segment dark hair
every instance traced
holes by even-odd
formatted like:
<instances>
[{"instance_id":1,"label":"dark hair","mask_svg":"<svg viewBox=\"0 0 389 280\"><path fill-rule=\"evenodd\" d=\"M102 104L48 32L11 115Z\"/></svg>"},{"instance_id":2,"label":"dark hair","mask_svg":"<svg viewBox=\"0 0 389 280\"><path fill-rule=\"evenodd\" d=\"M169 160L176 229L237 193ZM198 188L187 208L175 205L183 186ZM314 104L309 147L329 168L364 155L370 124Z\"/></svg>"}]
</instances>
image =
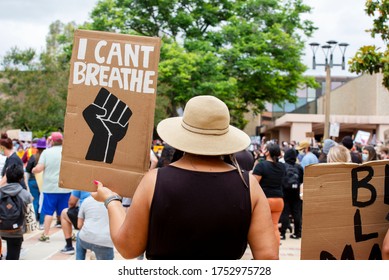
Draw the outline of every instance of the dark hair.
<instances>
[{"instance_id":1,"label":"dark hair","mask_svg":"<svg viewBox=\"0 0 389 280\"><path fill-rule=\"evenodd\" d=\"M7 183L16 183L20 182L24 175L23 165L13 164L9 165L6 170Z\"/></svg>"},{"instance_id":2,"label":"dark hair","mask_svg":"<svg viewBox=\"0 0 389 280\"><path fill-rule=\"evenodd\" d=\"M293 165L297 162L296 161L298 153L294 148L289 148L289 149L285 151L284 158L285 162Z\"/></svg>"},{"instance_id":3,"label":"dark hair","mask_svg":"<svg viewBox=\"0 0 389 280\"><path fill-rule=\"evenodd\" d=\"M1 134L0 145L6 148L7 149L11 150L13 148L13 144L12 140L8 137L7 133L3 133Z\"/></svg>"},{"instance_id":4,"label":"dark hair","mask_svg":"<svg viewBox=\"0 0 389 280\"><path fill-rule=\"evenodd\" d=\"M343 137L343 138L341 142L347 149L351 150L354 144L352 139L351 136L347 136Z\"/></svg>"},{"instance_id":5,"label":"dark hair","mask_svg":"<svg viewBox=\"0 0 389 280\"><path fill-rule=\"evenodd\" d=\"M281 154L281 151L279 145L274 143L268 143L266 146L266 150L269 152L270 156L275 164L278 160Z\"/></svg>"},{"instance_id":6,"label":"dark hair","mask_svg":"<svg viewBox=\"0 0 389 280\"><path fill-rule=\"evenodd\" d=\"M163 167L168 165L172 162L175 151L175 148L167 144L165 144L160 157L158 161L157 167Z\"/></svg>"},{"instance_id":7,"label":"dark hair","mask_svg":"<svg viewBox=\"0 0 389 280\"><path fill-rule=\"evenodd\" d=\"M376 160L378 159L376 151L374 147L370 145L368 145L364 147L363 150L367 150L368 152L368 157L367 161L371 161Z\"/></svg>"}]
</instances>

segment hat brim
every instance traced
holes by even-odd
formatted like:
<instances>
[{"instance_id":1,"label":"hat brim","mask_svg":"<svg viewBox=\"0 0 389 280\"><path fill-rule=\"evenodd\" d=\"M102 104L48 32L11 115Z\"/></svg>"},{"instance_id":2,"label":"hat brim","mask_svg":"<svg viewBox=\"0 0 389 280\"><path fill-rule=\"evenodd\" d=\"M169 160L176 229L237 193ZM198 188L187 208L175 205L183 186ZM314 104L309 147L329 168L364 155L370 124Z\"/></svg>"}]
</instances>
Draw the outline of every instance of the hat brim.
<instances>
[{"instance_id":1,"label":"hat brim","mask_svg":"<svg viewBox=\"0 0 389 280\"><path fill-rule=\"evenodd\" d=\"M235 127L230 125L228 132L222 135L212 135L196 133L190 131L186 129L181 125L182 121L182 117L175 117L162 120L157 127L157 131L162 140L163 140L171 146L184 152L201 155L223 155L232 154L244 150L249 146L251 142L250 138L246 133Z\"/></svg>"}]
</instances>

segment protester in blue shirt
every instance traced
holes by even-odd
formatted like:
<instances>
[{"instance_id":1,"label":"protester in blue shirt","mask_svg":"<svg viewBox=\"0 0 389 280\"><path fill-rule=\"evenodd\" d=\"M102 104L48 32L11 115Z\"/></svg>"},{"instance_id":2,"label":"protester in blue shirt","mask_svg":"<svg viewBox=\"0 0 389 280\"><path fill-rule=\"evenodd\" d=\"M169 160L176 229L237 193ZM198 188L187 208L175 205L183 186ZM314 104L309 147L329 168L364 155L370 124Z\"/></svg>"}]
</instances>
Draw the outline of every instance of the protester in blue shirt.
<instances>
[{"instance_id":1,"label":"protester in blue shirt","mask_svg":"<svg viewBox=\"0 0 389 280\"><path fill-rule=\"evenodd\" d=\"M300 163L300 164L305 170L305 167L311 164L314 164L319 163L317 156L311 152L311 147L309 142L307 141L301 141L296 149L297 150L300 152L304 152L304 154L305 154Z\"/></svg>"},{"instance_id":2,"label":"protester in blue shirt","mask_svg":"<svg viewBox=\"0 0 389 280\"><path fill-rule=\"evenodd\" d=\"M73 190L69 199L69 207L63 210L61 214L61 223L66 243L65 247L61 251L61 253L70 255L75 253L75 250L72 244L73 236L72 229L78 229L78 225L77 225L79 209L84 199L90 196L89 192L77 190Z\"/></svg>"}]
</instances>

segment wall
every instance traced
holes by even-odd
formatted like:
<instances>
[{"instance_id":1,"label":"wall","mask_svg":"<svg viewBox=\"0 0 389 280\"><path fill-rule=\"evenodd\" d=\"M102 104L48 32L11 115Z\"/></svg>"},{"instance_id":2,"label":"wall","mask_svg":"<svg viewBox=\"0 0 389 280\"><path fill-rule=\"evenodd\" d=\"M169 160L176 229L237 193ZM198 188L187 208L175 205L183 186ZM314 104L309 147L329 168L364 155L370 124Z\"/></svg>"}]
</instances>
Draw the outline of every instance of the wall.
<instances>
[{"instance_id":1,"label":"wall","mask_svg":"<svg viewBox=\"0 0 389 280\"><path fill-rule=\"evenodd\" d=\"M294 140L295 141L299 142L306 139L306 132L311 132L312 130L312 123L302 123L304 122L299 123L295 122L296 123L292 123L292 125L290 129L290 141Z\"/></svg>"},{"instance_id":2,"label":"wall","mask_svg":"<svg viewBox=\"0 0 389 280\"><path fill-rule=\"evenodd\" d=\"M386 88L382 85L383 77L382 75L376 75L376 79L377 99L376 98L377 105L376 103L377 111L377 115L385 116L389 116L389 92L387 88Z\"/></svg>"},{"instance_id":3,"label":"wall","mask_svg":"<svg viewBox=\"0 0 389 280\"><path fill-rule=\"evenodd\" d=\"M244 129L242 130L245 132L250 136L255 136L256 134L256 127L261 125L261 115L259 115L255 116L251 111L244 115L245 117L245 118L248 122Z\"/></svg>"},{"instance_id":4,"label":"wall","mask_svg":"<svg viewBox=\"0 0 389 280\"><path fill-rule=\"evenodd\" d=\"M377 100L376 89L377 91L376 82L376 75L364 75L355 79L351 82L347 83L331 92L331 114L338 115L377 115Z\"/></svg>"},{"instance_id":5,"label":"wall","mask_svg":"<svg viewBox=\"0 0 389 280\"><path fill-rule=\"evenodd\" d=\"M284 141L290 142L291 141L290 136L290 128L288 127L280 127L279 132L279 138L280 144L283 140Z\"/></svg>"}]
</instances>

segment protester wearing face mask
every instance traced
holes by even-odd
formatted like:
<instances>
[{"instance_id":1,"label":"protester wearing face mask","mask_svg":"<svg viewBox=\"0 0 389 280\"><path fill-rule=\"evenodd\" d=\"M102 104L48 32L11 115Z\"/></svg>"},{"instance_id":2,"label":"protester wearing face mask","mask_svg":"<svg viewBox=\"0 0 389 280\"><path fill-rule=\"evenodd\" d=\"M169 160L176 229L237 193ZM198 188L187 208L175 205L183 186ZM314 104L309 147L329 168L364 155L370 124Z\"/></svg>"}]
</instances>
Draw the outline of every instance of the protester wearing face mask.
<instances>
[{"instance_id":1,"label":"protester wearing face mask","mask_svg":"<svg viewBox=\"0 0 389 280\"><path fill-rule=\"evenodd\" d=\"M362 151L362 161L365 162L371 161L378 160L376 151L374 147L370 145L368 145L364 147Z\"/></svg>"},{"instance_id":2,"label":"protester wearing face mask","mask_svg":"<svg viewBox=\"0 0 389 280\"><path fill-rule=\"evenodd\" d=\"M298 152L297 157L297 162L300 163L301 163L302 160L305 155L305 150L303 149L301 150L295 150Z\"/></svg>"},{"instance_id":3,"label":"protester wearing face mask","mask_svg":"<svg viewBox=\"0 0 389 280\"><path fill-rule=\"evenodd\" d=\"M310 142L306 141L301 141L296 149L297 151L298 149L299 153L303 152L305 154L301 161L300 165L301 165L304 170L307 165L319 163L317 156L311 152L311 149Z\"/></svg>"}]
</instances>

